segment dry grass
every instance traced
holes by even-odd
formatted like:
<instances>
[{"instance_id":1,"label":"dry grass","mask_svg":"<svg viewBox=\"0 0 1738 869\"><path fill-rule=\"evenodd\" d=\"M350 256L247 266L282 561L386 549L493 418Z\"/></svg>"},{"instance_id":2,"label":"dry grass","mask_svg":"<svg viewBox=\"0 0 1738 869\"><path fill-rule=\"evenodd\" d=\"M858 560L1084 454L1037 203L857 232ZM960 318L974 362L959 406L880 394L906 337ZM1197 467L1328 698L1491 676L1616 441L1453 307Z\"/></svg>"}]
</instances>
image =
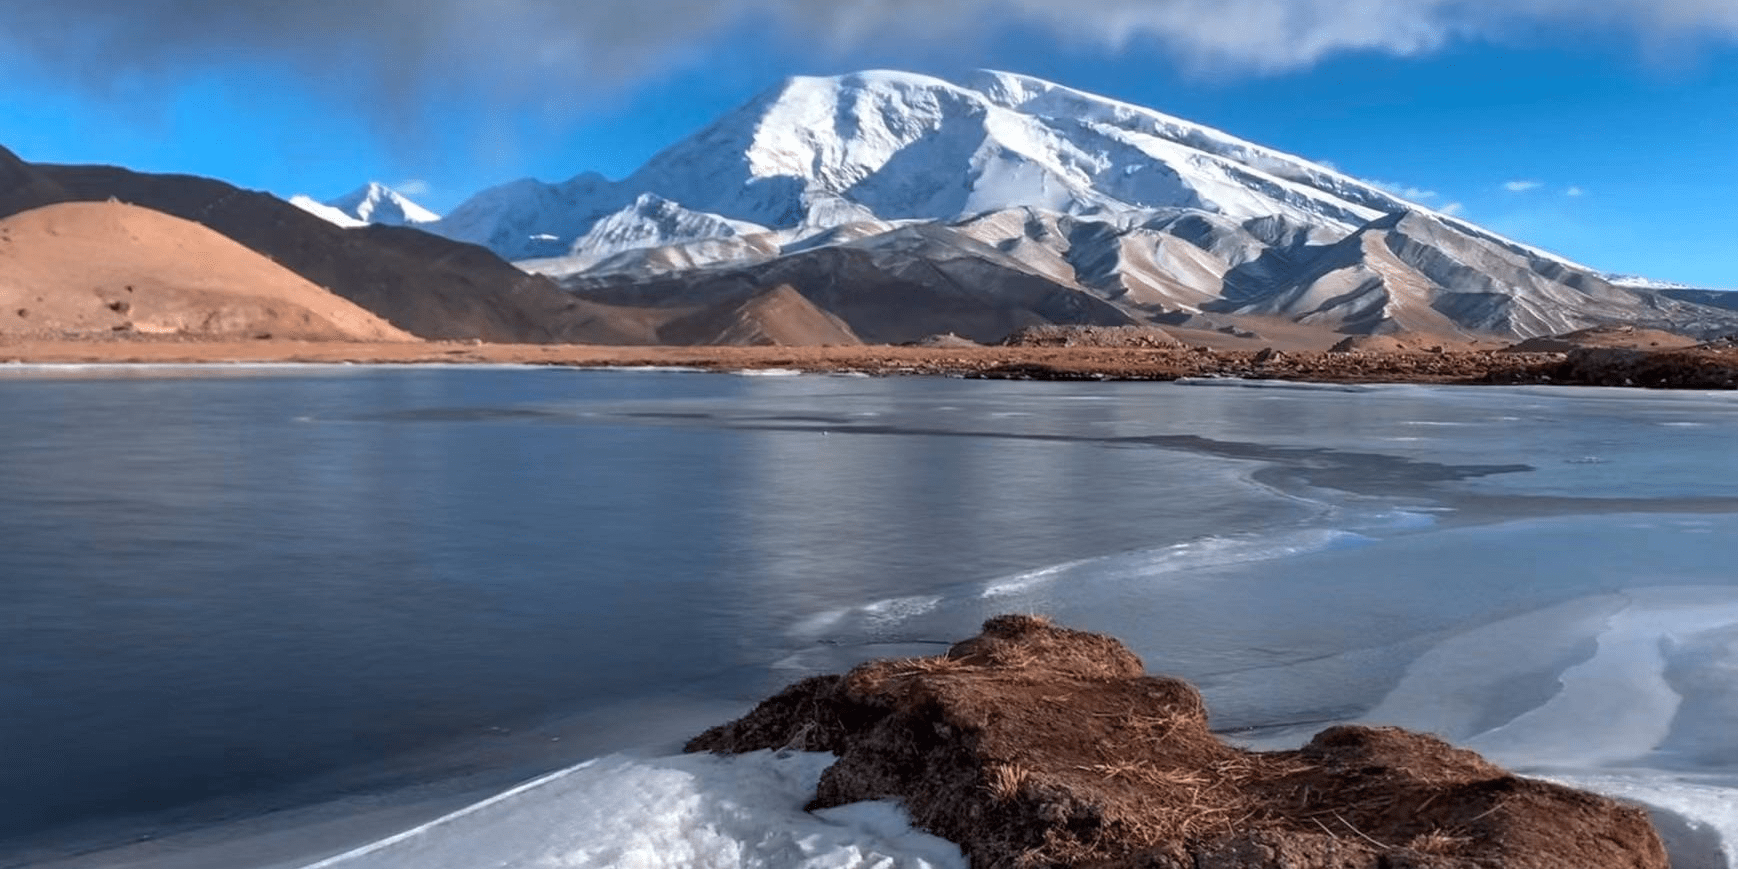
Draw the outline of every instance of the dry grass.
<instances>
[{"instance_id":1,"label":"dry grass","mask_svg":"<svg viewBox=\"0 0 1738 869\"><path fill-rule=\"evenodd\" d=\"M1014 764L1002 764L993 766L988 769L986 786L993 798L999 802L1011 801L1019 796L1031 778L1031 772L1024 767Z\"/></svg>"},{"instance_id":2,"label":"dry grass","mask_svg":"<svg viewBox=\"0 0 1738 869\"><path fill-rule=\"evenodd\" d=\"M1466 835L1455 835L1449 832L1439 830L1417 836L1410 840L1406 846L1410 850L1429 855L1448 855L1458 853L1475 841L1474 837Z\"/></svg>"}]
</instances>

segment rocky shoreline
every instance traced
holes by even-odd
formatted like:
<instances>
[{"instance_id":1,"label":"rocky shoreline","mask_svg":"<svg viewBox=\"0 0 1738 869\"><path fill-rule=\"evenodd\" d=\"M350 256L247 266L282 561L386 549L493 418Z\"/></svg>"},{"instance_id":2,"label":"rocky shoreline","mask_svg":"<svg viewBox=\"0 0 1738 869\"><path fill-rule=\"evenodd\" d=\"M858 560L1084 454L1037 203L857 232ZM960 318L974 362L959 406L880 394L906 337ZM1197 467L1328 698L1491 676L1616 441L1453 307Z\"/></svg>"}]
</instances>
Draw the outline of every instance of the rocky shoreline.
<instances>
[{"instance_id":1,"label":"rocky shoreline","mask_svg":"<svg viewBox=\"0 0 1738 869\"><path fill-rule=\"evenodd\" d=\"M842 676L812 676L762 703L741 720L714 728L689 742L688 751L810 750L836 753L840 758L820 779L810 810L881 798L901 801L916 826L959 844L975 869L1030 867L1141 867L1149 869L1464 869L1525 866L1531 869L1664 869L1669 859L1645 812L1597 795L1510 774L1474 754L1430 737L1393 728L1331 727L1297 751L1251 752L1226 744L1209 731L1202 696L1184 681L1147 675L1143 662L1113 638L1056 627L1033 616L1000 616L941 656L867 663Z\"/></svg>"},{"instance_id":2,"label":"rocky shoreline","mask_svg":"<svg viewBox=\"0 0 1738 869\"><path fill-rule=\"evenodd\" d=\"M208 363L518 364L606 368L629 367L676 367L723 371L782 369L810 373L846 373L879 376L920 375L994 379L1089 381L1170 381L1188 378L1229 378L1333 383L1540 384L1699 389L1738 389L1738 347L1709 345L1671 350L1583 348L1562 352L1515 352L1486 350L1305 352L1221 350L1190 348L1043 346L993 347L854 346L824 347L616 347L592 345L524 345L471 342L312 342L268 339L220 342L121 336L108 340L0 339L0 363L120 363L153 364Z\"/></svg>"}]
</instances>

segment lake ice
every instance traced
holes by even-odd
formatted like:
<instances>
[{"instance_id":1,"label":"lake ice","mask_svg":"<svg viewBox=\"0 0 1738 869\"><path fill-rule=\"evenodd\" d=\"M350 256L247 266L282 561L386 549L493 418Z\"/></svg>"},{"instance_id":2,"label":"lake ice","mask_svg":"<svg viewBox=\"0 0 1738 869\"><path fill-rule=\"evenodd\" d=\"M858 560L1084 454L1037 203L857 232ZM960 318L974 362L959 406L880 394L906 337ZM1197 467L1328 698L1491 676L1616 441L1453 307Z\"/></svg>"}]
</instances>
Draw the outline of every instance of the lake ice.
<instances>
[{"instance_id":1,"label":"lake ice","mask_svg":"<svg viewBox=\"0 0 1738 869\"><path fill-rule=\"evenodd\" d=\"M759 756L728 760L670 757L678 741L794 679L886 655L933 654L995 612L1032 611L1123 638L1156 670L1196 681L1226 734L1257 746L1291 745L1335 721L1390 723L1436 732L1522 770L1655 806L1679 865L1738 866L1738 512L1738 396L1531 388L1317 387L1271 384L1040 384L814 377L751 378L664 372L317 369L140 375L0 373L0 530L11 544L0 558L14 628L0 641L5 765L25 773L0 789L0 855L41 865L232 866L691 865L960 866L952 847L906 829L892 805L806 816L799 807L824 758ZM371 823L336 824L337 810L429 791ZM552 775L486 804L486 794Z\"/></svg>"}]
</instances>

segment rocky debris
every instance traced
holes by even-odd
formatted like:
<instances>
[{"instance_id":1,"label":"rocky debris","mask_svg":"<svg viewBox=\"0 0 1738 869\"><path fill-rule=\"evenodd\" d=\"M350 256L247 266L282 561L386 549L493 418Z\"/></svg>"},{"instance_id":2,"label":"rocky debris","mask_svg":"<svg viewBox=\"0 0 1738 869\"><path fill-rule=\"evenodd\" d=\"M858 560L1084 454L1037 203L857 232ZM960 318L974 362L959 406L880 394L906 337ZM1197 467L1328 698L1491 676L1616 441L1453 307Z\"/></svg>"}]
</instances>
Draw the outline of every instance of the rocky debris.
<instances>
[{"instance_id":1,"label":"rocky debris","mask_svg":"<svg viewBox=\"0 0 1738 869\"><path fill-rule=\"evenodd\" d=\"M940 657L870 662L844 675L808 678L764 702L745 717L692 739L687 750L725 753L790 749L835 752L840 758L821 778L811 809L890 797L903 802L917 826L959 843L974 867L1147 867L1151 869L1410 869L1666 867L1667 854L1644 812L1605 798L1514 775L1437 739L1390 728L1335 727L1296 751L1261 753L1234 748L1211 734L1200 693L1182 680L1147 675L1142 661L1114 638L1055 627L1031 616L1000 616L987 622L981 635L956 645Z\"/></svg>"},{"instance_id":2,"label":"rocky debris","mask_svg":"<svg viewBox=\"0 0 1738 869\"><path fill-rule=\"evenodd\" d=\"M1565 354L1583 346L1572 341L1557 337L1536 337L1504 348L1498 352L1513 353L1548 353Z\"/></svg>"},{"instance_id":3,"label":"rocky debris","mask_svg":"<svg viewBox=\"0 0 1738 869\"><path fill-rule=\"evenodd\" d=\"M1003 346L1018 347L1095 347L1118 348L1156 348L1171 349L1181 347L1181 342L1162 329L1130 325L1118 326L1042 325L1023 328L1011 334L1001 342Z\"/></svg>"},{"instance_id":4,"label":"rocky debris","mask_svg":"<svg viewBox=\"0 0 1738 869\"><path fill-rule=\"evenodd\" d=\"M953 333L949 332L924 337L916 341L910 342L901 346L907 346L931 348L951 348L982 347L980 343Z\"/></svg>"},{"instance_id":5,"label":"rocky debris","mask_svg":"<svg viewBox=\"0 0 1738 869\"><path fill-rule=\"evenodd\" d=\"M1652 352L1637 350L1606 348L1581 348L1568 353L1555 374L1558 381L1595 386L1635 386L1656 388L1711 389L1738 389L1738 349L1703 349L1692 352Z\"/></svg>"},{"instance_id":6,"label":"rocky debris","mask_svg":"<svg viewBox=\"0 0 1738 869\"><path fill-rule=\"evenodd\" d=\"M1355 335L1343 339L1331 347L1328 352L1336 354L1363 353L1388 353L1413 352L1422 349L1414 344L1391 335Z\"/></svg>"}]
</instances>

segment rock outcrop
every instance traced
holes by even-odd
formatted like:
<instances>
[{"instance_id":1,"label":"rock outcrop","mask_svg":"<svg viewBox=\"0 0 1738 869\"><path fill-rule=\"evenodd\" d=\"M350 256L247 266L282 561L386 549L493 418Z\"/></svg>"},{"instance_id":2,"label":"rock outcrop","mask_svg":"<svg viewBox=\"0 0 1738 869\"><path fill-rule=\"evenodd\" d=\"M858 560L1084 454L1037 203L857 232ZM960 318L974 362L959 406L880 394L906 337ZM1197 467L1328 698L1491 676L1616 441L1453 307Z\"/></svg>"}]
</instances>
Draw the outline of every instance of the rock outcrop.
<instances>
[{"instance_id":1,"label":"rock outcrop","mask_svg":"<svg viewBox=\"0 0 1738 869\"><path fill-rule=\"evenodd\" d=\"M903 802L917 826L959 843L975 867L1091 866L1166 869L1402 869L1666 867L1667 854L1644 812L1601 797L1517 776L1433 738L1390 728L1334 727L1298 751L1257 753L1227 745L1211 733L1200 693L1183 681L1147 675L1142 661L1115 639L1052 626L1038 617L1004 616L986 622L983 633L938 657L869 663L843 676L812 677L767 700L747 716L694 738L687 750L729 753L771 749L830 751L840 758L821 778L811 809L892 797Z\"/></svg>"}]
</instances>

